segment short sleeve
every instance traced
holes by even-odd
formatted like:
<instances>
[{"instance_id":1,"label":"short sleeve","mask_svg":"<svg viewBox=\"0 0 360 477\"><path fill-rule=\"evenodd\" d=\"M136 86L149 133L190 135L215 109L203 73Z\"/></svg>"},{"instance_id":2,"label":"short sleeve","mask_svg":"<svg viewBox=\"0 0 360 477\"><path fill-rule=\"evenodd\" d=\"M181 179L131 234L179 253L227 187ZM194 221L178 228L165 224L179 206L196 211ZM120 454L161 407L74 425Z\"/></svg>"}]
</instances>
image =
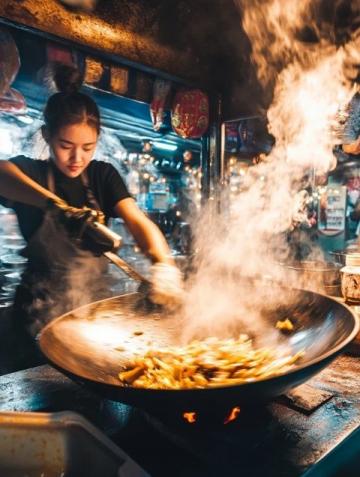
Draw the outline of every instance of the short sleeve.
<instances>
[{"instance_id":1,"label":"short sleeve","mask_svg":"<svg viewBox=\"0 0 360 477\"><path fill-rule=\"evenodd\" d=\"M115 217L114 206L121 200L132 197L128 190L124 181L119 173L112 164L101 161L92 161L93 165L92 169L93 179L89 182L97 184L98 188L98 192L97 196L101 199L100 201L103 205L103 209L106 215L110 217Z\"/></svg>"},{"instance_id":2,"label":"short sleeve","mask_svg":"<svg viewBox=\"0 0 360 477\"><path fill-rule=\"evenodd\" d=\"M124 181L116 169L111 164L107 164L107 168L105 178L105 183L104 196L106 205L108 210L112 212L115 205L120 201L124 199L132 197L128 190L126 185ZM110 215L114 215L113 213Z\"/></svg>"}]
</instances>

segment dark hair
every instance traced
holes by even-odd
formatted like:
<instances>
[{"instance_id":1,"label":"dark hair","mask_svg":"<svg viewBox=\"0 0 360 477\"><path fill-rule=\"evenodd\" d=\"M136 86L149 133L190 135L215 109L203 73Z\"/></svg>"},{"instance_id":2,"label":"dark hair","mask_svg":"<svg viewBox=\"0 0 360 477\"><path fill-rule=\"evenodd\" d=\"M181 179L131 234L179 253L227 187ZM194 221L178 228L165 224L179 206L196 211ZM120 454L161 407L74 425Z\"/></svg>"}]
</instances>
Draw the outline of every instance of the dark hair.
<instances>
[{"instance_id":1,"label":"dark hair","mask_svg":"<svg viewBox=\"0 0 360 477\"><path fill-rule=\"evenodd\" d=\"M54 65L54 82L59 92L54 94L48 99L44 112L44 119L46 128L50 137L58 131L62 127L71 124L86 123L95 129L99 135L100 129L100 115L98 107L92 98L85 94L79 92L82 82L82 77L78 69L72 66L62 65Z\"/></svg>"}]
</instances>

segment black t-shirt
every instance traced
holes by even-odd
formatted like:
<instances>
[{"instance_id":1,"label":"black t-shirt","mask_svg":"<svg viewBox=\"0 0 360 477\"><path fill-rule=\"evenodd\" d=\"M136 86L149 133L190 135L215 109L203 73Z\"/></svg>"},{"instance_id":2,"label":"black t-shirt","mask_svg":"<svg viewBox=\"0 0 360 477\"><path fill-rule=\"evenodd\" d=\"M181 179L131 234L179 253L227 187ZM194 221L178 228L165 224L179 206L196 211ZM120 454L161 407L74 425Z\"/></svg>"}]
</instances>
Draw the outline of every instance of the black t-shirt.
<instances>
[{"instance_id":1,"label":"black t-shirt","mask_svg":"<svg viewBox=\"0 0 360 477\"><path fill-rule=\"evenodd\" d=\"M92 160L86 170L88 175L89 185L101 209L107 218L115 216L113 209L117 202L127 198L131 197L123 180L115 168L110 164L102 161ZM83 184L80 176L75 178L69 178L54 166L55 191L57 195L63 199L70 205L76 207L91 206L87 202L86 190ZM43 222L44 211L38 208L19 202L10 202L5 198L0 196L0 204L4 206L13 208L17 216L20 230L27 242ZM22 156L18 156L9 160L14 164L24 173L43 187L48 188L47 173L49 165L48 161L37 160Z\"/></svg>"}]
</instances>

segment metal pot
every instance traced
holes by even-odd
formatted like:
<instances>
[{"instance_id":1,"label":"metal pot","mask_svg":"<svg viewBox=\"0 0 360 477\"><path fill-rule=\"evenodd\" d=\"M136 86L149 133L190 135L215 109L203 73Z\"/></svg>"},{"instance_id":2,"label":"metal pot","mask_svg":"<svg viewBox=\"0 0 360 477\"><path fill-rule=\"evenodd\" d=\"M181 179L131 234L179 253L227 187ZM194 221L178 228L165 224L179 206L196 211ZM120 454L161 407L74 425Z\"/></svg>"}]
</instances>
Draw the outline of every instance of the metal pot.
<instances>
[{"instance_id":1,"label":"metal pot","mask_svg":"<svg viewBox=\"0 0 360 477\"><path fill-rule=\"evenodd\" d=\"M329 254L336 263L340 263L343 267L345 265L346 261L346 256L349 254L356 253L360 253L360 246L357 240L346 241L346 245L344 249L334 250L335 251L330 251Z\"/></svg>"},{"instance_id":2,"label":"metal pot","mask_svg":"<svg viewBox=\"0 0 360 477\"><path fill-rule=\"evenodd\" d=\"M353 249L349 250L337 250L329 252L330 256L331 255L335 262L341 264L343 267L346 263L346 256L352 254L356 253L360 253L360 249Z\"/></svg>"},{"instance_id":3,"label":"metal pot","mask_svg":"<svg viewBox=\"0 0 360 477\"><path fill-rule=\"evenodd\" d=\"M335 296L340 296L341 292L340 288L341 282L341 278L340 274L341 264L333 262L321 261L294 261L283 265L289 272L288 283L294 286L324 293Z\"/></svg>"}]
</instances>

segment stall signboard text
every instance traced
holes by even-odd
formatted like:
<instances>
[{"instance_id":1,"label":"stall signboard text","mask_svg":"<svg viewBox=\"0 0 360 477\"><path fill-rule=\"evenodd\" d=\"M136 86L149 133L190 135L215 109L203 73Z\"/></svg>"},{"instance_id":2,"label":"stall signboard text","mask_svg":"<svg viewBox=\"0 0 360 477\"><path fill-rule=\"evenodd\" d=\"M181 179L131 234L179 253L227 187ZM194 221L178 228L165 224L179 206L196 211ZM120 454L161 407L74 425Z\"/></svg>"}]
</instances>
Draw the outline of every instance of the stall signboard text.
<instances>
[{"instance_id":1,"label":"stall signboard text","mask_svg":"<svg viewBox=\"0 0 360 477\"><path fill-rule=\"evenodd\" d=\"M321 234L330 236L339 234L345 231L346 203L346 187L339 185L332 185L325 188L321 188L320 193L320 197L318 209L318 229Z\"/></svg>"}]
</instances>

